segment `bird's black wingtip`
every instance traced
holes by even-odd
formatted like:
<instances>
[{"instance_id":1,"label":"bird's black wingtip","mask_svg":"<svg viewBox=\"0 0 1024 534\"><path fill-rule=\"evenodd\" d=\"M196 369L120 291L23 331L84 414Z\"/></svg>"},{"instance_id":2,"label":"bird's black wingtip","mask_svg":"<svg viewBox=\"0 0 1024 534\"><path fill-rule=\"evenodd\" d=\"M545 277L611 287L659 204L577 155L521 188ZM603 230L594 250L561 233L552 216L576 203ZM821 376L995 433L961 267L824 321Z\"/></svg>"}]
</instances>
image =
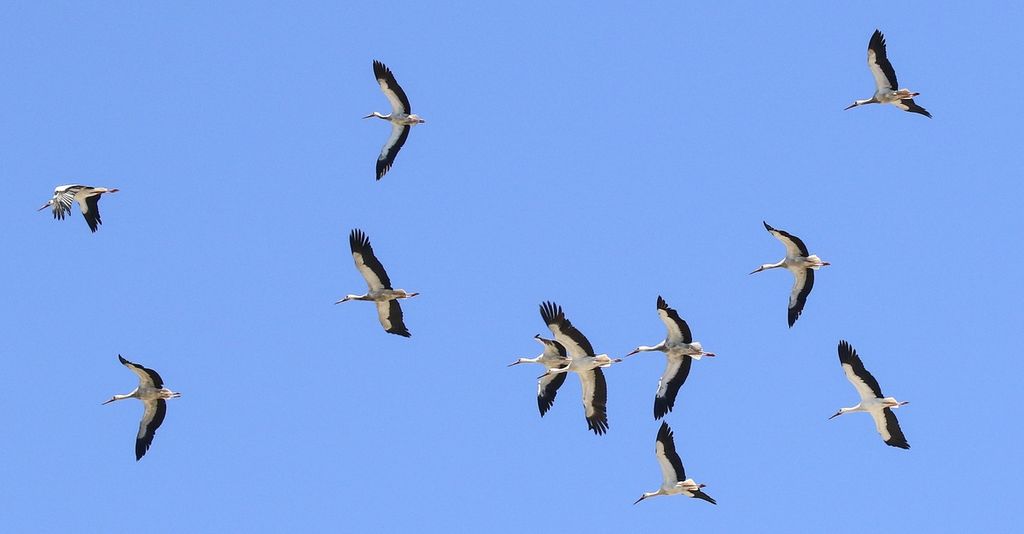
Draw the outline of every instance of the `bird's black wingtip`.
<instances>
[{"instance_id":1,"label":"bird's black wingtip","mask_svg":"<svg viewBox=\"0 0 1024 534\"><path fill-rule=\"evenodd\" d=\"M587 419L588 429L592 430L596 435L602 435L606 433L609 427L607 419L608 418L596 416L594 417L588 417Z\"/></svg>"},{"instance_id":2,"label":"bird's black wingtip","mask_svg":"<svg viewBox=\"0 0 1024 534\"><path fill-rule=\"evenodd\" d=\"M673 433L670 427L666 421L662 421L661 425L658 432L656 439L659 441L665 441L673 439Z\"/></svg>"},{"instance_id":3,"label":"bird's black wingtip","mask_svg":"<svg viewBox=\"0 0 1024 534\"><path fill-rule=\"evenodd\" d=\"M910 449L910 447L909 443L905 441L899 442L897 442L887 441L886 444L893 447L902 449L906 450Z\"/></svg>"},{"instance_id":4,"label":"bird's black wingtip","mask_svg":"<svg viewBox=\"0 0 1024 534\"><path fill-rule=\"evenodd\" d=\"M118 354L118 358L120 362L120 363L125 364L129 363L122 355Z\"/></svg>"},{"instance_id":5,"label":"bird's black wingtip","mask_svg":"<svg viewBox=\"0 0 1024 534\"><path fill-rule=\"evenodd\" d=\"M400 336L407 338L411 337L411 332L406 329L390 329L385 332L392 334Z\"/></svg>"},{"instance_id":6,"label":"bird's black wingtip","mask_svg":"<svg viewBox=\"0 0 1024 534\"><path fill-rule=\"evenodd\" d=\"M552 324L558 320L559 318L564 316L564 313L559 305L550 301L544 301L540 306L540 311L542 318L546 324Z\"/></svg>"},{"instance_id":7,"label":"bird's black wingtip","mask_svg":"<svg viewBox=\"0 0 1024 534\"><path fill-rule=\"evenodd\" d=\"M660 294L659 296L658 294L657 301L657 309L667 309L667 303Z\"/></svg>"},{"instance_id":8,"label":"bird's black wingtip","mask_svg":"<svg viewBox=\"0 0 1024 534\"><path fill-rule=\"evenodd\" d=\"M717 501L702 491L698 489L697 491L693 492L693 498L697 498L708 502L714 505L717 505Z\"/></svg>"},{"instance_id":9,"label":"bird's black wingtip","mask_svg":"<svg viewBox=\"0 0 1024 534\"><path fill-rule=\"evenodd\" d=\"M763 224L767 231L772 232L770 231L775 231L775 229L765 221L762 221Z\"/></svg>"},{"instance_id":10,"label":"bird's black wingtip","mask_svg":"<svg viewBox=\"0 0 1024 534\"><path fill-rule=\"evenodd\" d=\"M654 404L654 416L655 420L659 420L672 411L672 406L668 402L666 398L656 396Z\"/></svg>"}]
</instances>

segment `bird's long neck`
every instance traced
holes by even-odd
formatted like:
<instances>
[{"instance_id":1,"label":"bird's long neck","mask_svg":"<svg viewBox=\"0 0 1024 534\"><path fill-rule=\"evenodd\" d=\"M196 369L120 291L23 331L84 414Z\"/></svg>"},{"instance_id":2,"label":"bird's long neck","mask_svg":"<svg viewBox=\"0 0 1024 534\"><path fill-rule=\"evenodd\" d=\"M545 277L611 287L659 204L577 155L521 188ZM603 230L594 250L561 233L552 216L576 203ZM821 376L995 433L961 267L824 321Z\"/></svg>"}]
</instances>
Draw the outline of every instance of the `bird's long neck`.
<instances>
[{"instance_id":1,"label":"bird's long neck","mask_svg":"<svg viewBox=\"0 0 1024 534\"><path fill-rule=\"evenodd\" d=\"M639 346L627 355L627 357L641 352L659 351L664 352L666 351L666 341L664 340L654 346L645 346L643 345Z\"/></svg>"},{"instance_id":2,"label":"bird's long neck","mask_svg":"<svg viewBox=\"0 0 1024 534\"><path fill-rule=\"evenodd\" d=\"M127 394L116 394L108 400L101 404L107 404L116 401L133 398L137 397L139 389L137 388L131 392Z\"/></svg>"}]
</instances>

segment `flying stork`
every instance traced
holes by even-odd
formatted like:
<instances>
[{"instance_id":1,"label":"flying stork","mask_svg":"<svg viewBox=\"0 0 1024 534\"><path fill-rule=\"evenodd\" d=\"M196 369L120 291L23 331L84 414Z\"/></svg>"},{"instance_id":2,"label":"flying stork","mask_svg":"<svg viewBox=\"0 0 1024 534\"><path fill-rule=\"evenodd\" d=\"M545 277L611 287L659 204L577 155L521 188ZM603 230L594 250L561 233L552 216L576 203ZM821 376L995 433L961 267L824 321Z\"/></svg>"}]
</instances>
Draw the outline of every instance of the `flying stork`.
<instances>
[{"instance_id":1,"label":"flying stork","mask_svg":"<svg viewBox=\"0 0 1024 534\"><path fill-rule=\"evenodd\" d=\"M566 318L561 307L553 302L543 302L540 307L541 316L553 334L556 340L564 346L570 357L567 364L559 368L550 369L541 379L550 374L574 372L580 377L583 401L588 428L598 435L604 434L609 429L607 414L607 385L602 369L622 360L611 358L607 354L596 355L589 340Z\"/></svg>"},{"instance_id":2,"label":"flying stork","mask_svg":"<svg viewBox=\"0 0 1024 534\"><path fill-rule=\"evenodd\" d=\"M115 395L101 404L105 405L115 401L132 398L140 399L144 404L144 412L140 422L135 446L136 460L140 460L147 452L153 440L156 430L160 427L164 420L166 412L166 399L177 398L182 395L163 387L163 381L160 375L155 371L138 364L129 361L118 354L119 361L139 377L139 386L129 394Z\"/></svg>"},{"instance_id":3,"label":"flying stork","mask_svg":"<svg viewBox=\"0 0 1024 534\"><path fill-rule=\"evenodd\" d=\"M794 275L795 281L791 291L788 308L788 323L791 328L802 312L808 296L814 284L814 271L821 267L830 265L830 263L822 261L818 256L809 254L806 246L801 239L784 231L775 229L763 221L764 227L786 247L786 257L775 264L764 264L750 274L773 268L785 267Z\"/></svg>"},{"instance_id":4,"label":"flying stork","mask_svg":"<svg viewBox=\"0 0 1024 534\"><path fill-rule=\"evenodd\" d=\"M375 111L363 118L375 117L389 121L392 125L392 134L383 146L376 164L376 179L380 180L390 169L399 151L405 143L412 126L426 121L420 117L411 113L411 106L404 90L400 87L391 71L381 62L376 60L372 63L375 77L392 108L392 113L385 115Z\"/></svg>"},{"instance_id":5,"label":"flying stork","mask_svg":"<svg viewBox=\"0 0 1024 534\"><path fill-rule=\"evenodd\" d=\"M638 503L645 499L656 496L681 494L688 497L704 500L712 504L717 504L714 499L702 491L706 484L699 484L691 479L687 479L685 473L683 465L675 447L673 433L666 422L662 422L657 435L655 452L663 473L663 484L657 491L644 493L634 504Z\"/></svg>"},{"instance_id":6,"label":"flying stork","mask_svg":"<svg viewBox=\"0 0 1024 534\"><path fill-rule=\"evenodd\" d=\"M654 403L654 416L657 421L673 409L677 393L685 381L690 371L692 360L698 360L705 356L714 357L715 353L705 352L699 342L694 342L688 325L679 315L675 309L668 307L666 301L659 295L657 299L657 312L668 331L667 338L654 346L640 346L625 356L628 357L644 351L660 351L665 353L667 358L667 366L659 382Z\"/></svg>"},{"instance_id":7,"label":"flying stork","mask_svg":"<svg viewBox=\"0 0 1024 534\"><path fill-rule=\"evenodd\" d=\"M568 365L569 361L565 348L559 341L544 338L539 335L535 335L534 339L543 345L543 353L535 358L519 358L507 366L509 367L524 363L538 363L544 365L548 371ZM546 373L538 378L537 401L540 414L543 417L553 404L558 390L566 379L567 373Z\"/></svg>"},{"instance_id":8,"label":"flying stork","mask_svg":"<svg viewBox=\"0 0 1024 534\"><path fill-rule=\"evenodd\" d=\"M353 229L350 234L350 248L356 267L366 281L369 290L366 294L360 295L349 294L334 303L338 304L351 300L372 301L376 303L379 321L386 332L410 338L411 334L404 323L402 311L397 299L416 297L419 293L409 293L402 289L393 289L389 278L384 268L374 254L368 237L360 229Z\"/></svg>"},{"instance_id":9,"label":"flying stork","mask_svg":"<svg viewBox=\"0 0 1024 534\"><path fill-rule=\"evenodd\" d=\"M842 408L828 419L852 412L868 412L874 420L877 431L887 445L909 450L910 446L907 441L892 410L909 403L906 401L898 401L892 397L883 397L881 389L876 379L867 371L855 350L847 341L841 340L838 346L838 355L846 377L857 390L861 398L861 402L854 407Z\"/></svg>"},{"instance_id":10,"label":"flying stork","mask_svg":"<svg viewBox=\"0 0 1024 534\"><path fill-rule=\"evenodd\" d=\"M882 33L876 29L869 42L867 57L868 65L875 79L876 87L876 92L870 99L856 100L844 110L863 105L875 103L891 104L905 111L916 113L931 118L931 114L924 108L916 104L912 98L921 94L907 89L899 89L898 83L895 71L887 57L885 39Z\"/></svg>"},{"instance_id":11,"label":"flying stork","mask_svg":"<svg viewBox=\"0 0 1024 534\"><path fill-rule=\"evenodd\" d=\"M53 197L36 211L41 211L52 206L53 218L62 220L71 213L72 202L77 201L81 211L91 231L95 233L102 222L99 214L98 203L101 195L105 193L115 193L120 190L114 188L96 187L77 184L59 185L54 190Z\"/></svg>"}]
</instances>

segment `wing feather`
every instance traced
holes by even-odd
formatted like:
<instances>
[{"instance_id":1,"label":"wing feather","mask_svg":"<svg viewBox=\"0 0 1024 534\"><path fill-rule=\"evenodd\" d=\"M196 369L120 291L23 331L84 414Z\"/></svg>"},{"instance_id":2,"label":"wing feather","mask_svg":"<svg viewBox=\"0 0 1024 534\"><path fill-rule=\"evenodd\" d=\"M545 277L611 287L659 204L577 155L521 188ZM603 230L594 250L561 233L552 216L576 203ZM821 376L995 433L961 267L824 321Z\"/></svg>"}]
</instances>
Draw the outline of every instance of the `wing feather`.
<instances>
[{"instance_id":1,"label":"wing feather","mask_svg":"<svg viewBox=\"0 0 1024 534\"><path fill-rule=\"evenodd\" d=\"M370 290L375 291L382 289L392 289L390 280L383 266L375 256L369 240L365 233L358 229L353 229L350 234L350 248L356 267L367 283Z\"/></svg>"}]
</instances>

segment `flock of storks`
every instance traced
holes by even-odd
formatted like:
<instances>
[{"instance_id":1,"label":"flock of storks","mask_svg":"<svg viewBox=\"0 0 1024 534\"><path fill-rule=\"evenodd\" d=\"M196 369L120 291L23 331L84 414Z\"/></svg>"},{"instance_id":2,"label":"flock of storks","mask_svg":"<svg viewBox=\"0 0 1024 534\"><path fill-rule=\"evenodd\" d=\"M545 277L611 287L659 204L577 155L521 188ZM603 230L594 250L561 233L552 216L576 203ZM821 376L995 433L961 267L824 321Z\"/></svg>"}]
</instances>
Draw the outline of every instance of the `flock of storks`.
<instances>
[{"instance_id":1,"label":"flock of storks","mask_svg":"<svg viewBox=\"0 0 1024 534\"><path fill-rule=\"evenodd\" d=\"M601 369L623 360L596 353L589 341L567 318L562 308L553 302L543 302L539 313L555 339L534 336L544 349L536 358L519 358L508 366L526 363L542 364L546 370L538 379L537 402L541 417L552 407L557 393L570 371L581 380L584 410L588 428L600 436L609 429L606 406L608 385ZM668 333L665 339L653 346L639 346L625 357L648 351L661 351L667 356L667 365L656 391L653 410L655 421L671 413L678 393L689 374L692 361L714 356L694 340L688 324L658 295L655 308ZM368 293L347 295L336 303L352 300L374 301L380 323L387 333L410 337L399 301L419 294L393 288L385 269L375 255L367 235L355 228L348 237L355 266L367 283ZM832 418L849 412L869 412L886 445L907 449L909 445L892 410L907 403L885 396L850 344L840 340L838 347L839 360L847 377L862 398L856 406L840 409ZM412 112L408 98L385 64L373 61L373 72L393 111L386 115L375 111L363 118L377 117L390 122L393 128L376 161L376 180L380 180L391 168L397 155L407 139L412 126L426 122ZM129 394L115 395L103 404L130 398L140 399L145 406L135 445L137 461L147 452L166 412L166 400L181 395L164 387L159 373L117 355L120 362L139 377L139 386ZM802 313L814 282L814 271L830 264L811 254L800 238L764 223L765 229L785 246L786 256L777 263L762 265L751 274L774 268L787 268L795 277L788 305L788 323L791 328ZM846 109L872 103L889 103L903 110L931 117L930 113L913 102L918 93L899 88L894 70L887 58L884 36L876 29L868 44L868 64L876 83L876 93L869 99L857 100ZM669 425L663 421L657 433L655 452L663 473L663 483L657 491L644 493L636 502L655 496L678 494L717 503L701 489L706 486L686 477ZM57 186L52 197L40 210L50 207L56 220L70 216L72 204L76 201L92 233L102 224L98 206L100 196L119 189L74 184Z\"/></svg>"}]
</instances>

